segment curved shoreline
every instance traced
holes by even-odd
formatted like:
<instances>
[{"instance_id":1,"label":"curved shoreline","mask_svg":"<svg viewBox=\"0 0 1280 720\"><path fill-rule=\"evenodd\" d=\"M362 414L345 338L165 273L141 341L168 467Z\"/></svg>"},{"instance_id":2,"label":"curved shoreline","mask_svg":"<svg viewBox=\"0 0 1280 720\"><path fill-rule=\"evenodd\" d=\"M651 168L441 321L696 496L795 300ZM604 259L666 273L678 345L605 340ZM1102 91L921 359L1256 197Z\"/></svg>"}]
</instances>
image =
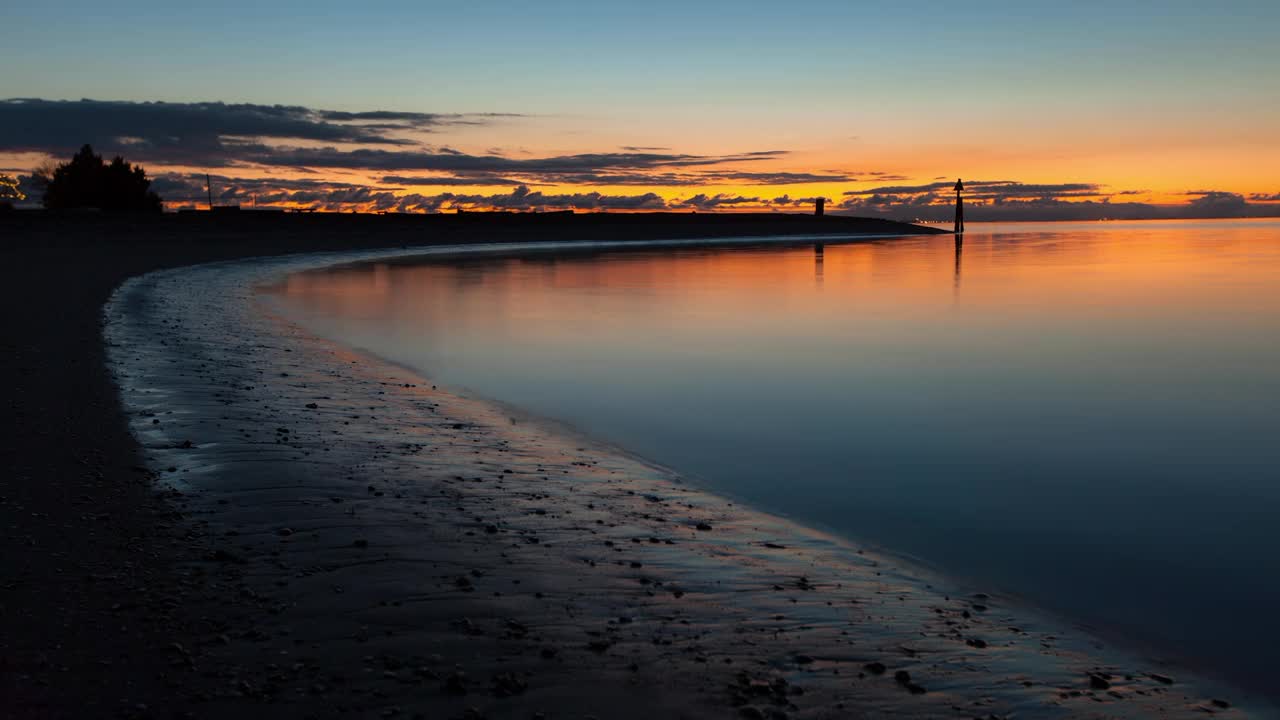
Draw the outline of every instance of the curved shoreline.
<instances>
[{"instance_id":1,"label":"curved shoreline","mask_svg":"<svg viewBox=\"0 0 1280 720\"><path fill-rule=\"evenodd\" d=\"M412 372L348 351L259 312L252 287L285 273L323 265L463 250L443 247L393 252L344 253L203 265L142 275L120 286L105 309L111 364L149 465L184 490L189 509L201 518L212 559L239 567L295 638L308 637L338 666L378 667L367 692L395 696L399 708L459 714L470 705L495 718L544 708L593 712L609 717L738 712L739 705L801 717L834 717L849 709L869 714L966 717L1015 713L1020 717L1202 716L1205 710L1245 716L1211 704L1208 687L1194 681L1164 682L1164 674L1024 608L931 585L913 568L679 483L634 460L518 423L487 403L436 390ZM466 660L470 681L459 680L450 660ZM656 698L650 689L674 684L669 694ZM504 253L512 245L464 249Z\"/></svg>"}]
</instances>

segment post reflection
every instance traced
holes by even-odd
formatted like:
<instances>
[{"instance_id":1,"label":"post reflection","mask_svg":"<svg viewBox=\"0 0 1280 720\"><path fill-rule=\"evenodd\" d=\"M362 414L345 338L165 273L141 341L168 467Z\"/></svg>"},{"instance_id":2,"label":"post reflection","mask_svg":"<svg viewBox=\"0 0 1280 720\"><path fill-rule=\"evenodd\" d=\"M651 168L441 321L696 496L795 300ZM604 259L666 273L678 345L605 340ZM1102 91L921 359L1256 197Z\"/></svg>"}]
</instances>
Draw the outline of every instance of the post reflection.
<instances>
[{"instance_id":1,"label":"post reflection","mask_svg":"<svg viewBox=\"0 0 1280 720\"><path fill-rule=\"evenodd\" d=\"M961 288L963 247L964 239L963 233L956 235L954 239L954 259L953 282L953 299L958 300Z\"/></svg>"}]
</instances>

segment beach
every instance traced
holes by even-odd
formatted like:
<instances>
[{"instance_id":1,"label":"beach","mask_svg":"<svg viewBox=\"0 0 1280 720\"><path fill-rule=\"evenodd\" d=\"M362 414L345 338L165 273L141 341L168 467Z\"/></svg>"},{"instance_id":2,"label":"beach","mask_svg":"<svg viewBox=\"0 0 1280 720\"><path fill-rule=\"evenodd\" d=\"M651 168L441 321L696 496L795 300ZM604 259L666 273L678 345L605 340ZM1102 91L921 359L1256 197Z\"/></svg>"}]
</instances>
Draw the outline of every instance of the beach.
<instances>
[{"instance_id":1,"label":"beach","mask_svg":"<svg viewBox=\"0 0 1280 720\"><path fill-rule=\"evenodd\" d=\"M4 689L18 717L94 715L480 717L1044 717L1247 716L1210 685L1176 675L985 589L960 587L917 568L687 486L672 472L431 383L429 379L314 336L263 309L253 290L290 272L364 258L411 254L419 232L366 224L315 232L322 218L274 219L264 228L109 227L86 221L22 228L27 242L6 246L7 354L15 422L4 449L14 469L0 508L22 552L6 556ZM543 239L518 226L483 234L485 240ZM301 251L341 253L256 261L236 258ZM468 239L456 225L425 240L438 244ZM135 236L127 248L94 241L103 233ZM677 226L667 237L696 237L707 228ZM601 228L587 226L581 236L599 240Z\"/></svg>"}]
</instances>

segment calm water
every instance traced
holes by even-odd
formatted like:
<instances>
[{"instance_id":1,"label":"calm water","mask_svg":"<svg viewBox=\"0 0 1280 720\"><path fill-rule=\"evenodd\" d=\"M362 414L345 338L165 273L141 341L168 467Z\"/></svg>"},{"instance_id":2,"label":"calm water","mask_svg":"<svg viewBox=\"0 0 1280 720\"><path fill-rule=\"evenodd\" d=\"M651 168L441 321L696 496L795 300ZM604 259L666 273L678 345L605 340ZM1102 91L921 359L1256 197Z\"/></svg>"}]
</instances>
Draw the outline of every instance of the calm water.
<instances>
[{"instance_id":1,"label":"calm water","mask_svg":"<svg viewBox=\"0 0 1280 720\"><path fill-rule=\"evenodd\" d=\"M576 426L753 504L926 562L977 586L1011 592L1255 688L1269 688L1280 632L1280 221L1047 224L978 228L958 248L949 236L845 244L656 249L370 265L294 276L276 294L288 313L321 333L413 367L436 379Z\"/></svg>"}]
</instances>

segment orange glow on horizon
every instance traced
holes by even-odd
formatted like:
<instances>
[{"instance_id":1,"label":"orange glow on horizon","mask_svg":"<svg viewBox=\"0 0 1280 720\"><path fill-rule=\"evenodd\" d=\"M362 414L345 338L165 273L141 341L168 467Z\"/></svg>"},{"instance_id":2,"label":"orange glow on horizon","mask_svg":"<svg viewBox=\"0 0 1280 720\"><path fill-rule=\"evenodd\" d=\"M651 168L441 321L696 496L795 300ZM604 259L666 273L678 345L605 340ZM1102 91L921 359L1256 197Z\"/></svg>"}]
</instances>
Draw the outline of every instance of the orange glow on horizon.
<instances>
[{"instance_id":1,"label":"orange glow on horizon","mask_svg":"<svg viewBox=\"0 0 1280 720\"><path fill-rule=\"evenodd\" d=\"M703 212L767 211L810 212L813 204L799 200L825 196L830 212L839 212L848 192L864 192L878 187L921 186L958 176L983 181L1013 181L1035 185L1074 183L1097 185L1097 192L1083 192L1060 198L1066 202L1140 203L1168 208L1187 204L1197 190L1237 193L1258 206L1280 208L1280 202L1268 199L1279 191L1270 168L1280 165L1280 147L1247 139L1230 145L1177 143L1158 137L1156 142L1135 146L1098 139L1096 143L1073 148L1020 148L1016 142L995 153L974 145L942 144L898 146L851 143L832 153L810 148L771 158L687 166L655 166L650 170L629 170L641 183L576 184L541 181L536 175L517 172L498 173L505 181L456 184L461 176L410 171L288 168L257 165L214 168L158 164L147 165L150 176L214 174L215 203L256 207L319 211L397 212L399 199L440 198L429 210L442 212L502 209L502 204L478 197L508 195L522 182L530 192L551 196L599 195L625 197L654 193L666 207L642 207L640 211ZM324 203L272 191L272 180L282 187L310 185L319 189L363 188L386 196L382 201L354 199ZM846 175L850 180L784 184L716 179L733 173ZM37 153L0 155L0 171L22 175L50 157ZM202 192L165 203L170 210L206 206ZM546 210L602 211L571 200L539 205ZM694 208L681 204L697 195L720 196L731 201ZM384 183L385 176L393 174L421 179L442 178L441 184ZM695 184L662 184L662 176L672 174L693 180ZM934 204L950 205L950 193L939 192ZM1009 196L1013 200L1037 200L1036 192ZM970 207L982 208L982 198L970 197ZM643 183L647 171L655 177L653 183ZM629 212L627 208L611 207L608 212ZM229 199L218 199L229 190Z\"/></svg>"}]
</instances>

